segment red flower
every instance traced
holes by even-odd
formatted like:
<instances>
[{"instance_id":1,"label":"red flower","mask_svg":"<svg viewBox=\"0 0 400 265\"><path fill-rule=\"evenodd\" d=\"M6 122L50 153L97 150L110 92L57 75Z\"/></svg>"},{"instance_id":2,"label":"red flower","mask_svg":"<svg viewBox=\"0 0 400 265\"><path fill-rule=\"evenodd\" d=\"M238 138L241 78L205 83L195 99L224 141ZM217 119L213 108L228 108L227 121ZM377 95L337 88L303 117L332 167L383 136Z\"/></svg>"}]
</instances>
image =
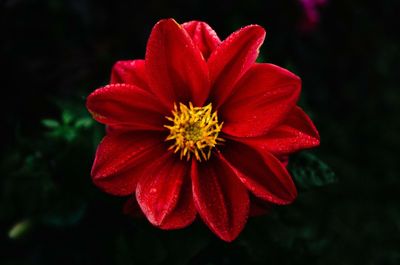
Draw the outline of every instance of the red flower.
<instances>
[{"instance_id":1,"label":"red flower","mask_svg":"<svg viewBox=\"0 0 400 265\"><path fill-rule=\"evenodd\" d=\"M268 208L270 204L290 204L297 195L295 186L284 165L287 155L302 149L319 145L319 134L308 117L296 104L300 91L301 81L296 75L275 65L254 62L265 36L265 30L257 25L250 25L237 31L221 42L215 32L204 22L193 21L179 25L172 19L160 20L154 27L147 44L145 60L119 61L114 65L110 84L93 92L87 99L87 107L96 120L107 125L107 134L99 145L91 174L95 184L108 193L135 196L143 213L152 224L164 229L175 229L188 226L199 215L209 228L223 240L232 241L242 230L250 213L258 214Z\"/></svg>"}]
</instances>

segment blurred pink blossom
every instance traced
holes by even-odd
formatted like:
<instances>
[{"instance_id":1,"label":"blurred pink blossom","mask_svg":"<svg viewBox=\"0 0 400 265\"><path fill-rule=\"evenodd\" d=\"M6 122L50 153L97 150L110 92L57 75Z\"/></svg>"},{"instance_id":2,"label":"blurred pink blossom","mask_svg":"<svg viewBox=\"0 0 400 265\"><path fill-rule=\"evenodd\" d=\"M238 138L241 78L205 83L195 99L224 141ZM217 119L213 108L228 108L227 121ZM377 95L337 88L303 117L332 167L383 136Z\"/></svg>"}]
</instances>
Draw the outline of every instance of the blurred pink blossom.
<instances>
[{"instance_id":1,"label":"blurred pink blossom","mask_svg":"<svg viewBox=\"0 0 400 265\"><path fill-rule=\"evenodd\" d=\"M299 0L299 4L300 3L303 10L303 15L299 25L301 30L305 32L309 32L315 29L318 24L320 19L319 8L327 4L328 0Z\"/></svg>"}]
</instances>

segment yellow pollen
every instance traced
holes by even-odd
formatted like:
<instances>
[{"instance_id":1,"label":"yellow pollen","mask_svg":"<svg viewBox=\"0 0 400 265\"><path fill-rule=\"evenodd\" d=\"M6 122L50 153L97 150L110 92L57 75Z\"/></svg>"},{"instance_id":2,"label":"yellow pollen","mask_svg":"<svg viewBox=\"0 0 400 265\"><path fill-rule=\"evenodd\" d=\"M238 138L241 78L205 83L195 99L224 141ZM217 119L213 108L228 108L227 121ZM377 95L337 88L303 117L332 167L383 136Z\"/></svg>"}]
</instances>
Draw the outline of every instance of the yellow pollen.
<instances>
[{"instance_id":1,"label":"yellow pollen","mask_svg":"<svg viewBox=\"0 0 400 265\"><path fill-rule=\"evenodd\" d=\"M224 141L223 139L218 137L218 136L224 122L218 123L218 119L217 112L212 112L212 105L211 103L203 107L194 107L190 101L188 106L179 102L179 107L174 103L173 117L166 117L166 119L172 122L172 125L165 125L163 126L170 130L170 133L166 139L166 141L175 141L169 148L169 150L173 150L175 154L180 150L180 158L186 157L188 161L192 155L199 161L210 159L212 148Z\"/></svg>"}]
</instances>

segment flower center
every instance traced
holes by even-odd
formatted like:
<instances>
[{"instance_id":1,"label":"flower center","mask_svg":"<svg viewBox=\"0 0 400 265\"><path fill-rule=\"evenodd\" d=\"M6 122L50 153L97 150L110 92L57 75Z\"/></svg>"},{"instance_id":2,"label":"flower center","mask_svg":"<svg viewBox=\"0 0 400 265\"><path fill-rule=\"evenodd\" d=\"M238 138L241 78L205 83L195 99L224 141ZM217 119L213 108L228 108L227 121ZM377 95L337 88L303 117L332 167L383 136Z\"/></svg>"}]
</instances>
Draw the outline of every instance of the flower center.
<instances>
[{"instance_id":1,"label":"flower center","mask_svg":"<svg viewBox=\"0 0 400 265\"><path fill-rule=\"evenodd\" d=\"M217 111L212 112L212 105L211 103L203 107L194 107L191 101L188 106L179 102L179 108L175 103L173 112L172 110L173 117L165 117L174 124L170 125L163 125L170 130L170 133L166 139L166 141L175 141L169 148L169 150L174 150L174 154L180 151L180 157L182 160L185 155L188 161L193 154L198 161L210 159L212 148L224 140L218 137L218 135L221 130L223 123L218 123Z\"/></svg>"}]
</instances>

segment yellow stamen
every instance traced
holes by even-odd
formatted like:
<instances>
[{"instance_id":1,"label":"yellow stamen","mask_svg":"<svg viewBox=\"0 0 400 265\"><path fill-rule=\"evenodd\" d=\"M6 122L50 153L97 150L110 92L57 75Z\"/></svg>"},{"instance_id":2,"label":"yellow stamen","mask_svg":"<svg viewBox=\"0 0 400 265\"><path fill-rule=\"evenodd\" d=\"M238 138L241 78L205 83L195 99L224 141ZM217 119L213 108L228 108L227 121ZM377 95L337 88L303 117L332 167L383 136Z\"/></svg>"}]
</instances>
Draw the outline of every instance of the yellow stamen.
<instances>
[{"instance_id":1,"label":"yellow stamen","mask_svg":"<svg viewBox=\"0 0 400 265\"><path fill-rule=\"evenodd\" d=\"M208 160L211 155L211 149L224 140L218 136L224 122L218 123L218 119L217 112L212 112L212 105L211 103L203 107L194 107L190 101L189 103L189 107L179 102L179 107L174 103L173 117L166 117L167 120L172 122L172 125L165 125L163 126L170 130L170 133L166 139L166 141L175 141L168 149L176 153L180 150L180 158L186 157L188 161L192 155L199 161Z\"/></svg>"}]
</instances>

